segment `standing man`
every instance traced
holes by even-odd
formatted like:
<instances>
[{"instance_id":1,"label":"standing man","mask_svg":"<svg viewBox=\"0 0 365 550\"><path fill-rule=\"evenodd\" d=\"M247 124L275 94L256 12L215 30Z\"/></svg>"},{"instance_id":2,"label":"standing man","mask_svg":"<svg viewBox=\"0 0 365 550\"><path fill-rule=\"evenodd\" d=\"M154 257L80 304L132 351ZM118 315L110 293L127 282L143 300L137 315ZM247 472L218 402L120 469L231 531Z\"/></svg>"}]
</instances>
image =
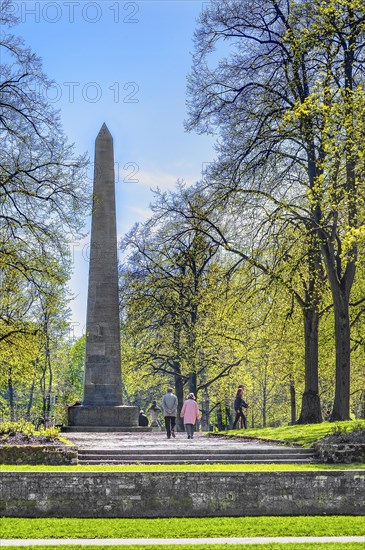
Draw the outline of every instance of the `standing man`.
<instances>
[{"instance_id":1,"label":"standing man","mask_svg":"<svg viewBox=\"0 0 365 550\"><path fill-rule=\"evenodd\" d=\"M164 416L166 430L167 434L167 438L171 439L171 435L175 438L175 427L176 423L177 409L178 401L176 395L172 394L173 390L170 386L167 391L167 393L163 396L162 405Z\"/></svg>"}]
</instances>

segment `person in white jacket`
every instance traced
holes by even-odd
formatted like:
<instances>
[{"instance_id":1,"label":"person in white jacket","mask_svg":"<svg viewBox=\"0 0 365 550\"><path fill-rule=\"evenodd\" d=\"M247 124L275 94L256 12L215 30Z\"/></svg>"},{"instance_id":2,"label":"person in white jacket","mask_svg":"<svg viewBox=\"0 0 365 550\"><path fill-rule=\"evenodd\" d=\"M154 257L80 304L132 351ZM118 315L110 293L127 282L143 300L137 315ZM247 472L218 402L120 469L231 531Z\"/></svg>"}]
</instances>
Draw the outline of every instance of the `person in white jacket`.
<instances>
[{"instance_id":1,"label":"person in white jacket","mask_svg":"<svg viewBox=\"0 0 365 550\"><path fill-rule=\"evenodd\" d=\"M167 438L175 437L175 429L177 412L178 398L173 394L173 390L170 386L167 391L167 393L163 396L162 405L167 435Z\"/></svg>"}]
</instances>

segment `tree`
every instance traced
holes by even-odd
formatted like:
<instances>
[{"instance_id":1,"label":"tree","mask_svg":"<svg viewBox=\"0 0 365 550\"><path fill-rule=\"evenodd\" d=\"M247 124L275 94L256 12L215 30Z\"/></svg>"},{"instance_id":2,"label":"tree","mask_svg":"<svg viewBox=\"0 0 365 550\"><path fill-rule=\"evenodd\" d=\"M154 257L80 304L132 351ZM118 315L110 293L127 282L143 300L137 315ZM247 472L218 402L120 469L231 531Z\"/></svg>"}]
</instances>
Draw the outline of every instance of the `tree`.
<instances>
[{"instance_id":1,"label":"tree","mask_svg":"<svg viewBox=\"0 0 365 550\"><path fill-rule=\"evenodd\" d=\"M221 335L219 342L216 329L210 321L212 313L218 302L224 302L226 285L224 272L216 255L219 247L203 236L195 220L181 216L170 206L179 199L179 193L162 194L158 194L153 206L154 216L142 227L135 227L125 239L124 246L132 250L128 263L122 272L123 317L125 321L124 330L138 339L139 352L143 351L142 355L136 353L143 365L148 364L154 372L164 373L173 377L180 408L184 398L184 385L196 394L207 388L222 376L228 376L232 369L242 361L233 351L228 339ZM188 211L192 208L186 200L181 208Z\"/></svg>"},{"instance_id":2,"label":"tree","mask_svg":"<svg viewBox=\"0 0 365 550\"><path fill-rule=\"evenodd\" d=\"M37 354L38 350L37 341L33 331L33 337L30 336L32 330L29 328L29 334L19 333L15 333L12 337L12 346L4 341L0 341L0 354L1 358L0 369L0 386L4 399L4 408L3 413L12 421L17 420L18 414L18 406L22 406L23 415L25 416L28 408L25 403L32 400L32 392L30 390L37 375Z\"/></svg>"},{"instance_id":3,"label":"tree","mask_svg":"<svg viewBox=\"0 0 365 550\"><path fill-rule=\"evenodd\" d=\"M43 72L40 59L24 45L22 39L4 32L0 40L1 68L0 91L0 134L2 142L0 157L0 267L7 265L18 271L27 281L41 272L47 273L51 265L42 263L44 251L52 248L54 258L64 261L67 241L80 230L86 205L88 204L89 190L84 177L86 156L75 157L74 145L69 145L62 129L59 115L46 100L42 91L52 84ZM19 19L11 15L11 0L2 0L0 6L0 21L4 29L17 24Z\"/></svg>"},{"instance_id":4,"label":"tree","mask_svg":"<svg viewBox=\"0 0 365 550\"><path fill-rule=\"evenodd\" d=\"M61 304L70 270L69 242L81 232L85 210L89 203L89 188L83 175L87 162L86 155L77 156L73 145L69 144L62 128L59 114L47 101L43 93L52 83L43 72L41 61L19 38L7 32L8 28L17 24L20 20L12 14L12 1L0 0L0 22L3 30L0 40L1 69L0 74L0 135L2 143L0 154L0 342L11 372L8 379L8 396L10 401L15 399L14 384L24 387L29 393L28 405L23 407L28 417L37 391L40 370L45 374L41 379L44 412L49 413L49 399L54 380L52 362L55 351L54 330L56 316L60 326L67 321L67 310ZM28 341L39 350L35 360L28 360L24 341ZM57 344L62 349L63 338Z\"/></svg>"},{"instance_id":5,"label":"tree","mask_svg":"<svg viewBox=\"0 0 365 550\"><path fill-rule=\"evenodd\" d=\"M305 376L306 386L303 395L300 422L318 422L322 420L318 388L318 327L321 314L320 310L322 291L318 280L321 273L320 266L314 262L310 247L306 244L300 243L292 227L283 220L278 229L277 222L281 215L276 210L271 214L267 204L257 204L254 209L238 201L222 198L217 191L212 199L210 181L208 185L197 184L194 189L186 193L198 197L197 205L192 199L189 212L177 201L170 207L183 218L195 218L206 238L210 238L215 244L231 254L238 256L237 267L243 262L250 264L254 278L261 272L265 278L275 285L279 284L297 302L303 313L305 345Z\"/></svg>"},{"instance_id":6,"label":"tree","mask_svg":"<svg viewBox=\"0 0 365 550\"><path fill-rule=\"evenodd\" d=\"M55 364L55 360L67 333L68 323L67 299L63 282L58 285L54 284L45 292L40 295L38 317L39 335L39 356L38 361L40 376L39 380L42 400L42 415L45 423L49 422L51 416L52 404L52 397L54 393L54 386L56 371Z\"/></svg>"},{"instance_id":7,"label":"tree","mask_svg":"<svg viewBox=\"0 0 365 550\"><path fill-rule=\"evenodd\" d=\"M350 343L349 322L349 297L355 273L356 257L356 239L345 251L342 242L347 234L356 235L360 225L359 208L363 200L363 102L363 79L362 60L364 48L364 10L361 2L348 0L311 2L275 0L239 2L235 0L220 2L213 0L201 15L199 27L195 35L195 50L192 73L189 84L190 116L187 127L202 132L211 132L218 126L221 137L218 147L218 160L210 172L211 179L225 195L241 194L243 203L280 211L306 243L311 275L319 274L315 282L308 281L309 287L317 288L321 270L320 253L324 259L332 296L336 322L336 390L332 420L349 418ZM221 39L233 43L232 53L215 67L209 68L209 56ZM312 310L312 327L315 335L318 314L315 292L304 307L305 316Z\"/></svg>"}]
</instances>

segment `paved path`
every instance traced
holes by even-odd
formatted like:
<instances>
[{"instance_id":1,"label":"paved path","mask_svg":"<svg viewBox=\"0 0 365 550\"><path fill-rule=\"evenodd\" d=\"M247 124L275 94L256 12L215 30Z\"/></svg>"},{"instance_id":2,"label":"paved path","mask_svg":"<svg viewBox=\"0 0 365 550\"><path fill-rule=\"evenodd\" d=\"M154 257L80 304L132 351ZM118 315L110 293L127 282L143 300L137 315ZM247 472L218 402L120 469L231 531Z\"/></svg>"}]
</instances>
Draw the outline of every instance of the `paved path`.
<instances>
[{"instance_id":1,"label":"paved path","mask_svg":"<svg viewBox=\"0 0 365 550\"><path fill-rule=\"evenodd\" d=\"M1 540L0 547L13 546L32 546L47 545L54 546L73 545L96 546L117 546L162 545L170 546L175 545L186 545L201 544L205 545L226 544L260 544L279 543L283 544L292 543L304 543L308 544L313 543L365 543L365 536L327 536L323 537L243 537L221 538L201 538L157 539L158 538L113 539L13 539Z\"/></svg>"},{"instance_id":2,"label":"paved path","mask_svg":"<svg viewBox=\"0 0 365 550\"><path fill-rule=\"evenodd\" d=\"M193 448L197 450L202 450L206 449L217 450L239 449L252 450L259 448L263 449L282 448L283 445L249 440L244 440L240 438L228 438L210 437L199 432L194 435L194 439L188 441L186 434L182 432L178 432L175 438L167 439L165 433L161 432L142 432L138 434L134 433L118 432L103 433L83 432L68 432L64 436L80 448L78 449L91 449L120 450L131 449L169 449L173 448L178 449Z\"/></svg>"}]
</instances>

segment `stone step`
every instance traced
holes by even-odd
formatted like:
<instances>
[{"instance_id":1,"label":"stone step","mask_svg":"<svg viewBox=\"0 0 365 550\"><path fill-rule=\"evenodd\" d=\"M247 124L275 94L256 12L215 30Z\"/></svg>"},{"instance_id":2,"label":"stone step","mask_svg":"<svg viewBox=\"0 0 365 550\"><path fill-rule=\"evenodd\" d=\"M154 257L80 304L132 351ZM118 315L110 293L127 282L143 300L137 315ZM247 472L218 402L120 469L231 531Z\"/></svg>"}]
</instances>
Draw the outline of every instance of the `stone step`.
<instances>
[{"instance_id":1,"label":"stone step","mask_svg":"<svg viewBox=\"0 0 365 550\"><path fill-rule=\"evenodd\" d=\"M283 459L287 460L294 459L309 459L313 457L313 454L301 455L290 453L278 455L271 454L271 455L256 454L254 453L238 455L223 454L211 455L207 456L203 454L191 453L187 453L183 455L179 454L161 455L155 455L151 454L147 455L122 454L118 455L99 455L98 453L86 454L78 453L79 460L101 460L116 461L120 460L133 461L137 461L152 460L156 461L161 460L172 460L193 461L197 460L212 461L216 461L218 460L228 462L235 460L259 460L263 459L272 460Z\"/></svg>"},{"instance_id":2,"label":"stone step","mask_svg":"<svg viewBox=\"0 0 365 550\"><path fill-rule=\"evenodd\" d=\"M314 451L310 449L290 447L282 447L250 448L220 449L204 449L189 447L195 443L190 442L184 447L162 448L158 449L140 448L106 449L80 449L78 452L79 464L131 464L135 463L152 464L181 464L192 463L196 464L217 463L229 463L233 464L252 463L309 463L314 457Z\"/></svg>"},{"instance_id":3,"label":"stone step","mask_svg":"<svg viewBox=\"0 0 365 550\"><path fill-rule=\"evenodd\" d=\"M192 461L188 459L184 460L178 459L174 460L169 458L164 460L158 459L154 460L150 459L139 460L137 461L133 460L119 459L110 460L104 459L82 459L78 461L78 464L83 465L122 465L138 464L154 465L163 464L185 464L189 463L198 464L216 463L227 464L285 464L306 464L310 463L310 459L272 457L270 458L259 458L255 460L245 459L232 459L228 460L216 459L196 459Z\"/></svg>"},{"instance_id":4,"label":"stone step","mask_svg":"<svg viewBox=\"0 0 365 550\"><path fill-rule=\"evenodd\" d=\"M224 449L211 450L201 449L183 449L134 449L104 450L85 449L78 451L79 464L130 464L134 463L153 464L181 464L192 463L197 464L214 463L309 463L314 457L314 452L310 449L297 448L269 449L234 449L230 450Z\"/></svg>"},{"instance_id":5,"label":"stone step","mask_svg":"<svg viewBox=\"0 0 365 550\"><path fill-rule=\"evenodd\" d=\"M160 455L164 456L172 454L185 456L186 454L191 453L210 455L228 454L230 455L259 454L268 455L272 454L277 455L282 454L313 455L313 450L308 448L278 447L256 448L253 450L251 446L248 450L244 448L238 449L204 449L184 447L179 448L177 447L160 449L136 448L132 448L128 447L123 449L79 449L79 455L91 454L106 455L121 455L125 454L142 455ZM189 443L189 445L194 445L194 442Z\"/></svg>"}]
</instances>

